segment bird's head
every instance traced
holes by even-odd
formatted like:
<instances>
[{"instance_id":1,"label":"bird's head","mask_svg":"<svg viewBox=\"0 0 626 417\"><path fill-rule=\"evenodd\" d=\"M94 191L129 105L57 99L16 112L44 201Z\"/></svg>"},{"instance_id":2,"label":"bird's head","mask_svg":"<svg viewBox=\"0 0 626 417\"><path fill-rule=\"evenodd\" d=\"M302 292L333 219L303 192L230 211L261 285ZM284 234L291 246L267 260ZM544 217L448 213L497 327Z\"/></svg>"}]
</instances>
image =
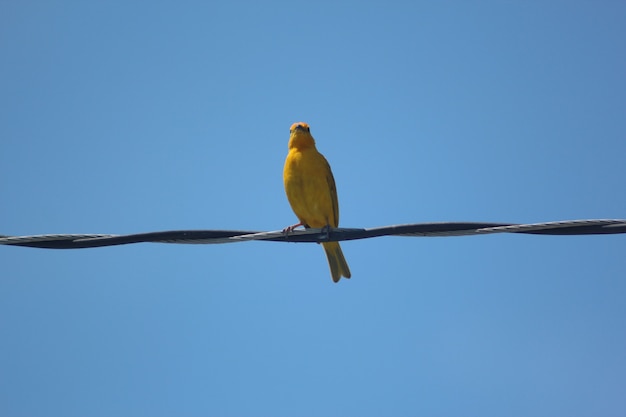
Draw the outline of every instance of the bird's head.
<instances>
[{"instance_id":1,"label":"bird's head","mask_svg":"<svg viewBox=\"0 0 626 417\"><path fill-rule=\"evenodd\" d=\"M310 133L310 128L308 124L303 122L297 122L292 124L290 130L290 134L289 149L295 148L299 149L303 149L309 147L315 147L315 142L313 138Z\"/></svg>"},{"instance_id":2,"label":"bird's head","mask_svg":"<svg viewBox=\"0 0 626 417\"><path fill-rule=\"evenodd\" d=\"M303 122L297 122L293 124L292 124L290 128L290 133L292 134L296 131L304 131L310 133L310 128L308 124Z\"/></svg>"}]
</instances>

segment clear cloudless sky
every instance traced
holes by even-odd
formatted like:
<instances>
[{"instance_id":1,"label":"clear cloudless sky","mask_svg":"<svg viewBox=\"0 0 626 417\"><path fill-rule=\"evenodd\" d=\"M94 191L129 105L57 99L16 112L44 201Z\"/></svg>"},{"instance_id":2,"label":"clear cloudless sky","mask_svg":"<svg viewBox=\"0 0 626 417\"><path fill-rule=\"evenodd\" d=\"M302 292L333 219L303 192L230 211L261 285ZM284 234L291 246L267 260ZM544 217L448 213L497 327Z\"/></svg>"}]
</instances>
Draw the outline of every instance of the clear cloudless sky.
<instances>
[{"instance_id":1,"label":"clear cloudless sky","mask_svg":"<svg viewBox=\"0 0 626 417\"><path fill-rule=\"evenodd\" d=\"M283 191L282 171L291 123L306 121L336 176L343 227L372 227L395 224L445 221L538 222L574 219L626 218L626 3L619 1L395 1L221 2L183 1L5 1L0 3L0 234L100 233L119 234L186 229L278 230L296 222ZM384 237L342 243L353 277L334 285L320 245L254 242L219 245L141 244L81 250L53 250L0 246L0 416L626 416L626 235L550 237L501 234L476 237Z\"/></svg>"}]
</instances>

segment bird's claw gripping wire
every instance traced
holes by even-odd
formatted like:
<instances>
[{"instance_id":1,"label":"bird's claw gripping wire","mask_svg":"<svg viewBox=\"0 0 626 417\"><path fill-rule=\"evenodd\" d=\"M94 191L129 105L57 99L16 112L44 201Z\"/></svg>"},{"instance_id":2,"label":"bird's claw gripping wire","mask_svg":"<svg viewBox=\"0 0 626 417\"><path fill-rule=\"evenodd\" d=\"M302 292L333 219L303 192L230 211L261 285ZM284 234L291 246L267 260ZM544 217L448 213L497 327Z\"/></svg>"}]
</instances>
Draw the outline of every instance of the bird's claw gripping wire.
<instances>
[{"instance_id":1,"label":"bird's claw gripping wire","mask_svg":"<svg viewBox=\"0 0 626 417\"><path fill-rule=\"evenodd\" d=\"M318 238L318 243L324 241L329 241L331 233L332 227L328 224L320 229L320 234ZM301 222L287 227L282 230L282 233L287 237L297 228L302 226L306 228L309 227Z\"/></svg>"},{"instance_id":2,"label":"bird's claw gripping wire","mask_svg":"<svg viewBox=\"0 0 626 417\"><path fill-rule=\"evenodd\" d=\"M305 225L301 222L287 227L282 230L283 234L286 236L287 236L294 231L297 227L303 226Z\"/></svg>"}]
</instances>

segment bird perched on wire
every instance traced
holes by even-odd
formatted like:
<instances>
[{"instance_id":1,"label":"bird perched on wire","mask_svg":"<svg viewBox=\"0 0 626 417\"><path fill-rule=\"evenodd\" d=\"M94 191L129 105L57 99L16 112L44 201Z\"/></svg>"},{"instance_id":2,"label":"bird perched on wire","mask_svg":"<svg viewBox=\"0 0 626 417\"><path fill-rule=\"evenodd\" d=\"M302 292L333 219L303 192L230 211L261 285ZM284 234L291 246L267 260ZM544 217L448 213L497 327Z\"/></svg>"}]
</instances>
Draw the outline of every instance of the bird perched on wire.
<instances>
[{"instance_id":1,"label":"bird perched on wire","mask_svg":"<svg viewBox=\"0 0 626 417\"><path fill-rule=\"evenodd\" d=\"M337 193L334 179L330 166L324 156L318 152L308 124L301 122L297 122L292 125L290 129L289 151L285 163L283 177L286 194L293 211L299 219L299 223L284 229L288 232L299 226L315 228L338 227L339 221L339 213ZM338 242L322 242L327 257L333 282L338 282L341 277L350 278L351 274L347 263Z\"/></svg>"}]
</instances>

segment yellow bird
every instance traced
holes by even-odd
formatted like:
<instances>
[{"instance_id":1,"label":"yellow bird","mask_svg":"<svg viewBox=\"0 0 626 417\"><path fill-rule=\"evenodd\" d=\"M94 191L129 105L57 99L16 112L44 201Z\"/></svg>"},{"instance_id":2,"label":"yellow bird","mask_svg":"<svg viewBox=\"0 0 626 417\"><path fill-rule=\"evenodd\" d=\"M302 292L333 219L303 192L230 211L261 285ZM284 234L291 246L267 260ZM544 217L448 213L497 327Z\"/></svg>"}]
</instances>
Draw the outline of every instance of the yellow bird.
<instances>
[{"instance_id":1,"label":"yellow bird","mask_svg":"<svg viewBox=\"0 0 626 417\"><path fill-rule=\"evenodd\" d=\"M285 163L283 177L285 189L289 203L299 220L298 224L288 227L285 231L290 231L299 226L315 228L338 227L339 221L339 213L337 193L334 178L329 164L322 154L318 152L308 124L301 122L293 124L290 129L289 151ZM338 242L322 242L327 257L333 281L338 282L342 276L350 279L351 273Z\"/></svg>"}]
</instances>

